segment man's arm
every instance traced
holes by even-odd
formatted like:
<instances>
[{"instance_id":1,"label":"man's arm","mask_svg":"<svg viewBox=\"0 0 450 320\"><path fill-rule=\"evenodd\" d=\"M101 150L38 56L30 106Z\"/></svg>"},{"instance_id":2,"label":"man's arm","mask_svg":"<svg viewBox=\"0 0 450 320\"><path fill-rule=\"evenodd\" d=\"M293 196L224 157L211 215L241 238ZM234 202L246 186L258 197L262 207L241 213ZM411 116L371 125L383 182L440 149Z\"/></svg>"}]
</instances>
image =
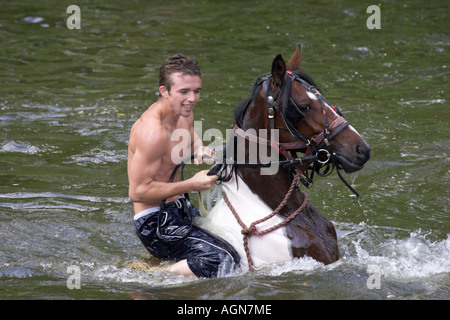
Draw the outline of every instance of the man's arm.
<instances>
[{"instance_id":1,"label":"man's arm","mask_svg":"<svg viewBox=\"0 0 450 320\"><path fill-rule=\"evenodd\" d=\"M191 178L186 180L172 183L156 180L157 175L159 174L162 167L162 161L164 154L166 154L169 143L166 133L157 134L154 132L150 135L135 137L134 154L129 160L128 166L129 186L129 197L132 202L149 203L156 203L168 198L185 193L193 191L201 191L210 189L218 176L206 176L207 170L199 172Z\"/></svg>"}]
</instances>

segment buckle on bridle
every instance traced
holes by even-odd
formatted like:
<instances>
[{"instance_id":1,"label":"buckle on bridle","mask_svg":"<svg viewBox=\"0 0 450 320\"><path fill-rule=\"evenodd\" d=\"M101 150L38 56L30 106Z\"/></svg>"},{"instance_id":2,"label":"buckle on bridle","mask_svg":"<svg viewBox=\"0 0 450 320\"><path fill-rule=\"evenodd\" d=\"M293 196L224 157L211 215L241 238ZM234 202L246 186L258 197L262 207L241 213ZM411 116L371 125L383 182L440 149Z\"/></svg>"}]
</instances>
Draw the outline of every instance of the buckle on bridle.
<instances>
[{"instance_id":1,"label":"buckle on bridle","mask_svg":"<svg viewBox=\"0 0 450 320\"><path fill-rule=\"evenodd\" d=\"M328 150L324 149L321 149L316 153L317 159L318 157L317 161L322 164L324 164L328 162L330 160L331 156L330 152Z\"/></svg>"},{"instance_id":2,"label":"buckle on bridle","mask_svg":"<svg viewBox=\"0 0 450 320\"><path fill-rule=\"evenodd\" d=\"M268 117L269 119L273 119L274 117L274 107L276 107L274 98L272 96L268 96L267 99L267 101L269 105L268 113Z\"/></svg>"}]
</instances>

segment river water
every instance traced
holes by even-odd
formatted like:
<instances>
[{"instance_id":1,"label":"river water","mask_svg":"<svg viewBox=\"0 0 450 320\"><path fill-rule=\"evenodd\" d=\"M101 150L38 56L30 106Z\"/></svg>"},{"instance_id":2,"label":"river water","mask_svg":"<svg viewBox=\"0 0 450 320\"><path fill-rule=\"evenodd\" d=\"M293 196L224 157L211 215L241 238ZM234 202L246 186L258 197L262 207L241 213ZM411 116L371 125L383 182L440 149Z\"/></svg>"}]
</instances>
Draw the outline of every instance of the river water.
<instances>
[{"instance_id":1,"label":"river water","mask_svg":"<svg viewBox=\"0 0 450 320\"><path fill-rule=\"evenodd\" d=\"M81 11L81 29L68 30L66 9L73 1L28 1L2 3L0 20L0 299L419 299L450 299L450 227L449 210L450 150L448 77L450 65L449 1L384 1L380 3L381 29L368 30L366 8L373 3L361 1L181 1L176 4L163 1L77 1ZM336 176L317 178L313 188L306 190L313 204L337 226L342 259L327 267L308 258L294 260L283 265L269 265L253 273L242 273L223 278L194 280L156 272L151 274L129 268L129 263L145 261L148 256L134 233L132 207L127 197L126 159L129 130L141 113L156 99L158 68L167 56L179 52L195 56L201 65L203 76L202 97L195 114L204 129L218 128L224 132L233 125L232 108L249 95L252 83L258 75L269 71L274 54L282 53L286 59L292 54L298 41L303 42L303 69L313 77L329 101L338 105L352 124L372 146L372 157L363 170L346 177L362 196L356 199ZM200 168L188 167L187 175L195 173Z\"/></svg>"}]
</instances>

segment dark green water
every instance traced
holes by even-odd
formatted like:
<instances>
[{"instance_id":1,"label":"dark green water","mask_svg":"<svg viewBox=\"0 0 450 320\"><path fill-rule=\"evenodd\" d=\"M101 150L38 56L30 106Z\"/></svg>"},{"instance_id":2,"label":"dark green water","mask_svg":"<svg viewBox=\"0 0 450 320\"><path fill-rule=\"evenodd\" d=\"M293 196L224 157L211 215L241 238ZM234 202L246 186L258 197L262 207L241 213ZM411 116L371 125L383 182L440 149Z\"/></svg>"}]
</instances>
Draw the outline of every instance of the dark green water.
<instances>
[{"instance_id":1,"label":"dark green water","mask_svg":"<svg viewBox=\"0 0 450 320\"><path fill-rule=\"evenodd\" d=\"M449 1L381 1L381 30L369 30L366 26L368 1L172 1L102 1L43 1L0 1L0 299L310 299L450 299L450 227L448 194L450 175L449 154L450 150L448 77L450 65ZM127 269L128 262L143 260L147 254L134 234L131 205L127 197L126 163L128 134L132 124L155 99L159 66L167 56L179 52L195 56L201 64L203 76L202 99L196 110L196 119L202 121L203 129L218 128L224 131L233 125L232 108L249 95L252 83L258 75L269 71L273 56L281 52L288 59L299 40L303 43L303 69L313 76L328 100L340 106L346 117L372 147L372 158L363 171L346 177L362 195L354 198L336 176L316 180L313 188L307 191L313 204L334 223L339 231L340 261L328 267L306 258L229 278L194 280L156 273L152 275ZM66 7L76 3L81 9L81 30L68 30ZM69 290L67 268L73 265L80 268L81 289ZM368 289L368 266L379 268L381 289ZM187 168L192 173L198 168Z\"/></svg>"}]
</instances>

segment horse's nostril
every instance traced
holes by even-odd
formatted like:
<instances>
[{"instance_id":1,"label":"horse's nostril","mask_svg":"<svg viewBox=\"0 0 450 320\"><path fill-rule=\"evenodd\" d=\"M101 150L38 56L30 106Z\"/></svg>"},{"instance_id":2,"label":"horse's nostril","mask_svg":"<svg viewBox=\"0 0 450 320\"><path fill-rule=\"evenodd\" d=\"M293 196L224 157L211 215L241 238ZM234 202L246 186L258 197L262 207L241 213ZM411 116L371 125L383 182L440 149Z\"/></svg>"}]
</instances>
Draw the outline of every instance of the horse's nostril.
<instances>
[{"instance_id":1,"label":"horse's nostril","mask_svg":"<svg viewBox=\"0 0 450 320\"><path fill-rule=\"evenodd\" d=\"M363 153L362 148L364 148L359 145L357 145L356 148L356 152L359 154Z\"/></svg>"},{"instance_id":2,"label":"horse's nostril","mask_svg":"<svg viewBox=\"0 0 450 320\"><path fill-rule=\"evenodd\" d=\"M370 156L370 148L368 145L362 144L358 144L356 147L356 151L358 158L362 159L363 160L368 160Z\"/></svg>"}]
</instances>

